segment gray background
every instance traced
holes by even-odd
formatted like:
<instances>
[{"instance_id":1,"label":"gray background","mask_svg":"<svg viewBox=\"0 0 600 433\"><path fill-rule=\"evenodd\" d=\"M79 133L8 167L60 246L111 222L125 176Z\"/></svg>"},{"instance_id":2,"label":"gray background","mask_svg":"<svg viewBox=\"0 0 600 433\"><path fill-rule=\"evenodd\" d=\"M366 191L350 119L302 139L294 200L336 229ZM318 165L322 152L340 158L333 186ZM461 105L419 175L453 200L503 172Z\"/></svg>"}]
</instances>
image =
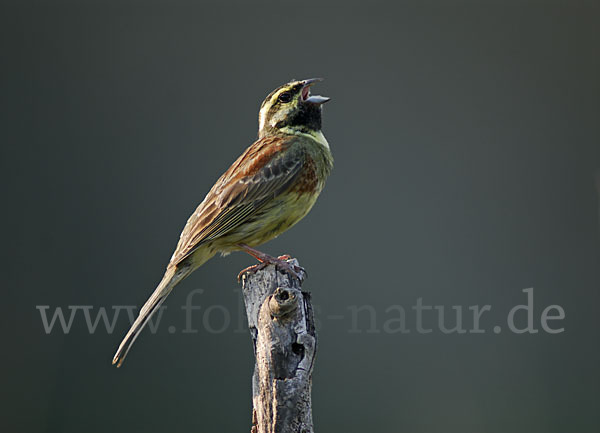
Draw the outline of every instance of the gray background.
<instances>
[{"instance_id":1,"label":"gray background","mask_svg":"<svg viewBox=\"0 0 600 433\"><path fill-rule=\"evenodd\" d=\"M309 271L307 285L319 310L319 350L314 378L314 418L318 432L596 432L599 424L599 247L598 192L594 179L600 166L598 2L478 2L448 1L319 4L315 2L147 2L117 1L25 2L4 2L0 15L2 54L1 120L3 209L2 288L2 432L220 432L249 431L253 356L249 335L238 330L235 274L254 260L240 253L210 261L171 294L158 333L144 332L120 371L109 362L128 324L121 316L112 336L101 330L90 336L80 315L68 336L56 330L46 336L36 307L141 305L160 278L186 220L213 182L256 136L258 106L269 90L292 78L327 77L314 91L333 97L324 112L324 129L337 160L334 172L314 210L296 227L262 248L269 253L293 253ZM482 321L486 334L416 334L410 308L420 296L428 305L493 305ZM514 334L506 331L506 311L526 300L522 288L535 287L535 324L546 305L559 304L566 310L563 334ZM396 303L407 307L409 334L353 332L349 307L366 304L375 308L377 331L390 316L385 309ZM194 327L201 328L203 310L218 304L231 311L232 323L224 333L181 334L185 319L180 308L191 290L202 288L204 293L195 297ZM368 329L369 322L361 315L360 330ZM501 335L490 332L494 325L504 326Z\"/></svg>"}]
</instances>

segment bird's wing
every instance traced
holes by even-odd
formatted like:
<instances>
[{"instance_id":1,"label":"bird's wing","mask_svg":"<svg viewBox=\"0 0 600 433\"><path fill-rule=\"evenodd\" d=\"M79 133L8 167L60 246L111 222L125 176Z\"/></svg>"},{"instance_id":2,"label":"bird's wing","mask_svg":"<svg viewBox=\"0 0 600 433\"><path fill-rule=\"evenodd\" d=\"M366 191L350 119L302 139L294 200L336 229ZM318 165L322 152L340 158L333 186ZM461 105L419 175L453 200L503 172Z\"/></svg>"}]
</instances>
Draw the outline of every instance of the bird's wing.
<instances>
[{"instance_id":1,"label":"bird's wing","mask_svg":"<svg viewBox=\"0 0 600 433\"><path fill-rule=\"evenodd\" d=\"M206 242L223 236L250 219L270 200L287 190L300 172L306 157L300 148L292 146L294 138L267 137L258 140L245 151L220 178L209 192L204 200L189 219L182 233L176 250L171 260L172 265L178 264L192 253L197 247Z\"/></svg>"}]
</instances>

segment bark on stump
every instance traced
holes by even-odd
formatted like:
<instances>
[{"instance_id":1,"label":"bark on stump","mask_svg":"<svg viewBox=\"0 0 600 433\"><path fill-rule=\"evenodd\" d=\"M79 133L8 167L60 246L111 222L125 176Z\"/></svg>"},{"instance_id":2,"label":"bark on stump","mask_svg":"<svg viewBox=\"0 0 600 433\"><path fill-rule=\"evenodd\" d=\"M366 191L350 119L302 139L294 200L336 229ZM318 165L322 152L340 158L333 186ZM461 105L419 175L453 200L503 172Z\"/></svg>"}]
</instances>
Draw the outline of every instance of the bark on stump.
<instances>
[{"instance_id":1,"label":"bark on stump","mask_svg":"<svg viewBox=\"0 0 600 433\"><path fill-rule=\"evenodd\" d=\"M313 364L316 352L316 337L312 307L309 292L301 292L301 282L277 269L272 264L254 274L245 274L242 281L243 293L256 362L253 377L253 408L251 433L313 433L311 394ZM288 262L298 266L298 260L292 259Z\"/></svg>"}]
</instances>

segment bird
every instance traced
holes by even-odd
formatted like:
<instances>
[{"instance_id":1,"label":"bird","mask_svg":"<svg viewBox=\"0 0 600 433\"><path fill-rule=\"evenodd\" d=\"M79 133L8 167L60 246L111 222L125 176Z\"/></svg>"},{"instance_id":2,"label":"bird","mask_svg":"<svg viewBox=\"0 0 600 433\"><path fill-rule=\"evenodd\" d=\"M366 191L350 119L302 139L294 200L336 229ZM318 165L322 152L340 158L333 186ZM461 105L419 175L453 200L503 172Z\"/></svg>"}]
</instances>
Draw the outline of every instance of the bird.
<instances>
[{"instance_id":1,"label":"bird","mask_svg":"<svg viewBox=\"0 0 600 433\"><path fill-rule=\"evenodd\" d=\"M120 367L140 332L165 300L174 287L216 254L226 255L235 251L246 251L261 262L239 273L256 271L267 264L274 264L297 278L301 270L287 262L288 256L273 257L256 249L260 245L276 237L300 221L313 207L333 167L333 158L329 144L322 131L322 105L331 98L310 94L310 88L322 78L292 80L270 92L260 106L258 137L216 182L187 221L161 281L141 309L136 319L122 341L112 361L115 366Z\"/></svg>"}]
</instances>

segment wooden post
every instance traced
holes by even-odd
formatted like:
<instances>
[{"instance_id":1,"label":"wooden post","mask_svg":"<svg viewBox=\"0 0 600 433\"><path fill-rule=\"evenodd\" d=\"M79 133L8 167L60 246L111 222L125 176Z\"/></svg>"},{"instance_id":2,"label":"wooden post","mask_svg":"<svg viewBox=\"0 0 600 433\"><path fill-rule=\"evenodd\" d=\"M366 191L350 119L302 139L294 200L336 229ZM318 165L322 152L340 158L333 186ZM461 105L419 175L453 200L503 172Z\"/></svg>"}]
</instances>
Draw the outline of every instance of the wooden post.
<instances>
[{"instance_id":1,"label":"wooden post","mask_svg":"<svg viewBox=\"0 0 600 433\"><path fill-rule=\"evenodd\" d=\"M313 364L316 352L316 337L312 307L309 292L301 292L301 282L285 273L276 269L272 264L257 272L245 274L242 281L243 293L251 336L253 341L256 361L253 377L253 408L251 433L314 433L312 420L311 391ZM298 266L297 259L290 259L289 263ZM303 272L300 279L304 279Z\"/></svg>"}]
</instances>

